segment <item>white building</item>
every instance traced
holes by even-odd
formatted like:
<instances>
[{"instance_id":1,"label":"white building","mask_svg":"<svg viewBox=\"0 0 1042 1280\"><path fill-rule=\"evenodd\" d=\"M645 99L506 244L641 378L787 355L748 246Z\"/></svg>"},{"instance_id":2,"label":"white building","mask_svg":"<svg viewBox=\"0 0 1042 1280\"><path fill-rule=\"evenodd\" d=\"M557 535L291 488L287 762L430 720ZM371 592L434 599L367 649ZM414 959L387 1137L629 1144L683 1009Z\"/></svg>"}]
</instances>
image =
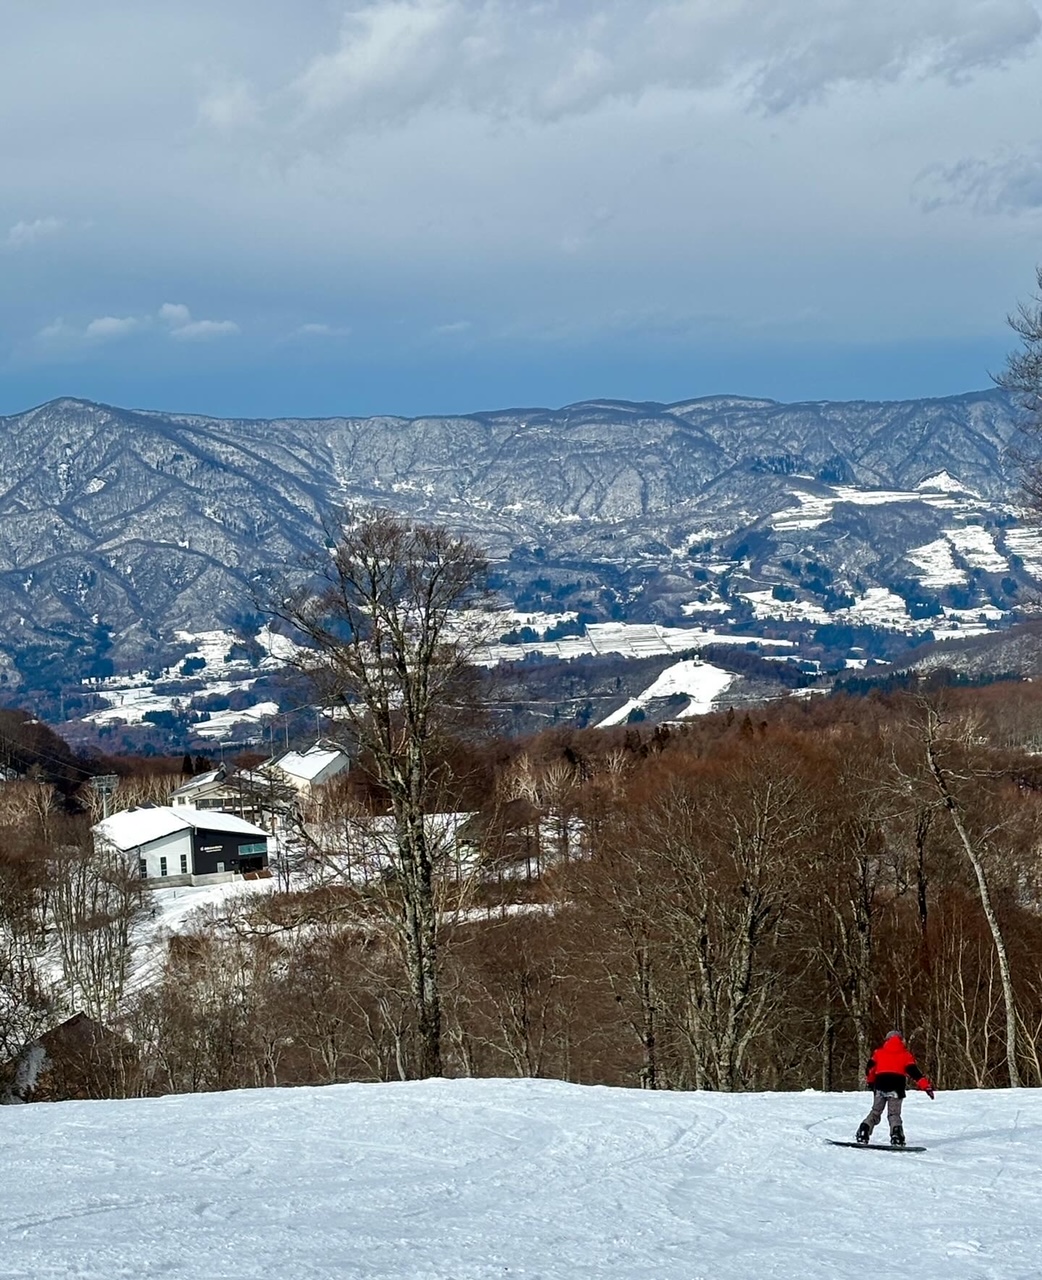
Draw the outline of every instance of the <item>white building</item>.
<instances>
[{"instance_id":1,"label":"white building","mask_svg":"<svg viewBox=\"0 0 1042 1280\"><path fill-rule=\"evenodd\" d=\"M129 809L115 813L92 828L95 839L119 850L135 861L141 879L186 884L205 883L229 880L242 873L263 871L268 865L268 835L263 829L234 815L215 811L201 811L185 804L176 808L159 806Z\"/></svg>"},{"instance_id":2,"label":"white building","mask_svg":"<svg viewBox=\"0 0 1042 1280\"><path fill-rule=\"evenodd\" d=\"M302 795L309 795L313 789L323 785L344 772L349 767L349 756L335 743L320 741L304 751L288 750L272 758L259 767L260 772L270 772L291 785Z\"/></svg>"}]
</instances>

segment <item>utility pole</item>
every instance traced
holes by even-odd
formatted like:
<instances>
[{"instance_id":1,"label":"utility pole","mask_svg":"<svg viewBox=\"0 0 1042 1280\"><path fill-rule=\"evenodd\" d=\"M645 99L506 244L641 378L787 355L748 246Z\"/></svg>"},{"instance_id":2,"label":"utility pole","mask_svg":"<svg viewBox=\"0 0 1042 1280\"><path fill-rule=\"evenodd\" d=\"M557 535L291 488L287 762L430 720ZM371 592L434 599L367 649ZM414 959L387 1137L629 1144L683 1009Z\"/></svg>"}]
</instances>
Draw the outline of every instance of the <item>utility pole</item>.
<instances>
[{"instance_id":1,"label":"utility pole","mask_svg":"<svg viewBox=\"0 0 1042 1280\"><path fill-rule=\"evenodd\" d=\"M117 785L119 780L117 775L98 775L91 778L90 782L95 791L102 797L103 809L103 819L107 819L109 815L109 800Z\"/></svg>"}]
</instances>

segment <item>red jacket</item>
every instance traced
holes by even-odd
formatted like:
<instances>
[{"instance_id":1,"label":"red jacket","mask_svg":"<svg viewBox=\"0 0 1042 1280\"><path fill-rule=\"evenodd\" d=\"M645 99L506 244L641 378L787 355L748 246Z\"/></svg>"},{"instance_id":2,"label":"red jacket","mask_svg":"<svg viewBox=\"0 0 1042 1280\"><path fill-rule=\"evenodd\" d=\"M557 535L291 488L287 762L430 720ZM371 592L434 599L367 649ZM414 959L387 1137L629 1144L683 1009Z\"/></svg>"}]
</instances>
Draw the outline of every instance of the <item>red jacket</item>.
<instances>
[{"instance_id":1,"label":"red jacket","mask_svg":"<svg viewBox=\"0 0 1042 1280\"><path fill-rule=\"evenodd\" d=\"M915 1059L899 1035L889 1036L881 1047L875 1050L869 1060L866 1072L866 1080L877 1092L893 1092L900 1097L904 1097L906 1077L916 1082L923 1080L923 1074L919 1069ZM928 1080L924 1087L929 1088Z\"/></svg>"}]
</instances>

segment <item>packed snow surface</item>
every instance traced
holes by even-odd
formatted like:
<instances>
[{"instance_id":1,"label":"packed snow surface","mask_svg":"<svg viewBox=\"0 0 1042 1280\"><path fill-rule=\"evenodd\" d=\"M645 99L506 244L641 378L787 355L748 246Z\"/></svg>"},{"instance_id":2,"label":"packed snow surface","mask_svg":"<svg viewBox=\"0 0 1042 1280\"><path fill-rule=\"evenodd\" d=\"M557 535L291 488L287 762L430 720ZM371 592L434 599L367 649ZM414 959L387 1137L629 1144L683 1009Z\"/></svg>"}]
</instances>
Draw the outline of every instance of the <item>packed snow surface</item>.
<instances>
[{"instance_id":1,"label":"packed snow surface","mask_svg":"<svg viewBox=\"0 0 1042 1280\"><path fill-rule=\"evenodd\" d=\"M546 1081L487 1080L339 1086L4 1108L0 1117L0 1277L111 1280L115 1277L280 1280L503 1280L865 1280L866 1276L911 1276L918 1280L1038 1280L1042 1264L1042 1090L940 1093L934 1103L915 1095L904 1108L909 1141L927 1145L924 1155L826 1146L826 1137L849 1138L867 1107L866 1093L726 1095L587 1088Z\"/></svg>"}]
</instances>

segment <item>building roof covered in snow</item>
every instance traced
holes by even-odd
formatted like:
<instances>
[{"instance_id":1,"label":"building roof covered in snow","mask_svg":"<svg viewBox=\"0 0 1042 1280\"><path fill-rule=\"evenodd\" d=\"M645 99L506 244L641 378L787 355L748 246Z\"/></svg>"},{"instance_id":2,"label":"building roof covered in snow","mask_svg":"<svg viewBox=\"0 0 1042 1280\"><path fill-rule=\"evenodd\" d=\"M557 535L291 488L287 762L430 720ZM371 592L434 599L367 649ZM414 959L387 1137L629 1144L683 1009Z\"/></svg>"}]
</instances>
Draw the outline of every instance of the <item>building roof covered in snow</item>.
<instances>
[{"instance_id":1,"label":"building roof covered in snow","mask_svg":"<svg viewBox=\"0 0 1042 1280\"><path fill-rule=\"evenodd\" d=\"M226 767L222 765L216 769L195 775L171 792L171 796L188 797L195 793L207 790L220 785L226 780Z\"/></svg>"},{"instance_id":2,"label":"building roof covered in snow","mask_svg":"<svg viewBox=\"0 0 1042 1280\"><path fill-rule=\"evenodd\" d=\"M199 829L251 836L267 839L267 831L232 814L213 810L199 810L185 804L175 808L164 806L134 808L117 812L93 827L93 831L100 837L122 851L130 850L184 830Z\"/></svg>"},{"instance_id":3,"label":"building roof covered in snow","mask_svg":"<svg viewBox=\"0 0 1042 1280\"><path fill-rule=\"evenodd\" d=\"M288 779L298 785L316 785L327 781L347 768L349 761L347 754L334 743L321 741L304 751L288 750L268 761L264 768L277 770L286 775Z\"/></svg>"}]
</instances>

